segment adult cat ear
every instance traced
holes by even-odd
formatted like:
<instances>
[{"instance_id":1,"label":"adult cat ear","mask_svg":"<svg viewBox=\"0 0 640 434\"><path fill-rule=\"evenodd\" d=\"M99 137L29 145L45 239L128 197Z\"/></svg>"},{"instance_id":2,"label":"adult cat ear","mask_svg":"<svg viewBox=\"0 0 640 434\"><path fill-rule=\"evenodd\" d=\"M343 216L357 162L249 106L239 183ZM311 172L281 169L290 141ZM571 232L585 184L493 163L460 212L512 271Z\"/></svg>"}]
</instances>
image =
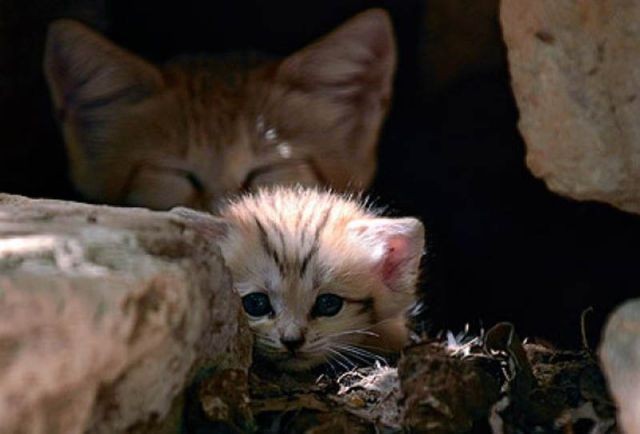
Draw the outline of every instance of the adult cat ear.
<instances>
[{"instance_id":1,"label":"adult cat ear","mask_svg":"<svg viewBox=\"0 0 640 434\"><path fill-rule=\"evenodd\" d=\"M225 237L229 231L229 223L223 219L214 216L208 213L199 211L184 207L174 207L169 212L174 215L183 223L206 239L212 241L216 241Z\"/></svg>"},{"instance_id":2,"label":"adult cat ear","mask_svg":"<svg viewBox=\"0 0 640 434\"><path fill-rule=\"evenodd\" d=\"M386 107L391 97L393 76L396 62L395 45L391 21L387 13L381 9L371 9L357 15L327 35L287 58L280 65L278 73L289 84L304 91L318 91L337 98L356 99L363 105L372 105Z\"/></svg>"},{"instance_id":3,"label":"adult cat ear","mask_svg":"<svg viewBox=\"0 0 640 434\"><path fill-rule=\"evenodd\" d=\"M374 272L379 273L385 283L392 291L403 292L413 291L418 275L421 258L424 252L425 239L424 228L421 222L414 218L377 218L379 219L357 220L348 224L348 231L369 253Z\"/></svg>"},{"instance_id":4,"label":"adult cat ear","mask_svg":"<svg viewBox=\"0 0 640 434\"><path fill-rule=\"evenodd\" d=\"M162 83L162 76L158 69L140 58L117 46L81 23L68 19L59 19L49 25L43 67L55 108L63 117L67 112L85 108L99 108L113 102L137 100L147 95Z\"/></svg>"}]
</instances>

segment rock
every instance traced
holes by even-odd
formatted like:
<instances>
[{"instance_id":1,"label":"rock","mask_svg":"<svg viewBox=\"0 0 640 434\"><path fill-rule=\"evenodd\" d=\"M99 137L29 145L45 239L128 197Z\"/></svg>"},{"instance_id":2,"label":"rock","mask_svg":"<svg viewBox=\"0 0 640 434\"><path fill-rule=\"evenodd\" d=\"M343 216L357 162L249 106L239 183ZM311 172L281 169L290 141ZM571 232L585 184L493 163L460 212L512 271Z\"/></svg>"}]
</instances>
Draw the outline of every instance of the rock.
<instances>
[{"instance_id":1,"label":"rock","mask_svg":"<svg viewBox=\"0 0 640 434\"><path fill-rule=\"evenodd\" d=\"M255 418L257 432L276 432L284 434L315 434L348 433L397 432L397 429L393 429L377 418L381 412L376 404L384 404L385 399L396 400L396 396L368 396L364 403L365 407L354 407L345 402L345 395L340 393L341 376L335 377L321 376L315 381L309 377L303 379L290 377L286 374L268 373L258 367L253 372L250 380L251 390L251 409ZM367 377L372 368L355 368L346 375ZM349 390L348 395L352 398L358 396L364 398L366 391L361 388ZM261 375L268 374L268 378Z\"/></svg>"},{"instance_id":2,"label":"rock","mask_svg":"<svg viewBox=\"0 0 640 434\"><path fill-rule=\"evenodd\" d=\"M248 373L246 369L226 369L212 375L204 381L198 391L198 398L207 421L224 423L234 428L239 432L250 432L254 422L250 404Z\"/></svg>"},{"instance_id":3,"label":"rock","mask_svg":"<svg viewBox=\"0 0 640 434\"><path fill-rule=\"evenodd\" d=\"M47 434L176 432L178 419L168 420L169 414L179 419L182 391L199 368L205 366L231 366L246 370L250 362L250 340L237 338L248 334L237 296L233 293L228 275L216 247L200 239L187 223L173 215L139 209L121 209L47 200L32 200L0 194L0 433Z\"/></svg>"},{"instance_id":4,"label":"rock","mask_svg":"<svg viewBox=\"0 0 640 434\"><path fill-rule=\"evenodd\" d=\"M611 315L604 330L603 338L599 351L602 368L607 379L610 391L618 407L618 420L622 428L622 432L629 433L640 433L640 299L635 299L625 303Z\"/></svg>"},{"instance_id":5,"label":"rock","mask_svg":"<svg viewBox=\"0 0 640 434\"><path fill-rule=\"evenodd\" d=\"M428 340L416 343L405 350L398 367L404 398L404 427L414 432L444 433L485 432L490 426L493 433L548 432L583 432L580 426L589 425L594 433L610 432L615 423L613 407L595 359L589 351L568 351L553 349L537 344L521 342L511 323L498 323L481 336L448 333L447 342Z\"/></svg>"},{"instance_id":6,"label":"rock","mask_svg":"<svg viewBox=\"0 0 640 434\"><path fill-rule=\"evenodd\" d=\"M482 364L484 359L453 357L451 351L439 343L425 343L408 348L404 353L398 367L404 398L404 426L412 432L447 433L469 432L478 420L487 419L491 407L499 399L500 383Z\"/></svg>"},{"instance_id":7,"label":"rock","mask_svg":"<svg viewBox=\"0 0 640 434\"><path fill-rule=\"evenodd\" d=\"M543 179L552 191L575 199L604 201L629 212L640 213L640 127L637 120L640 116L640 67L640 3L626 0L599 1L517 0L503 0L500 16L508 52L513 88L520 112L519 128L527 144L527 164L534 175Z\"/></svg>"}]
</instances>

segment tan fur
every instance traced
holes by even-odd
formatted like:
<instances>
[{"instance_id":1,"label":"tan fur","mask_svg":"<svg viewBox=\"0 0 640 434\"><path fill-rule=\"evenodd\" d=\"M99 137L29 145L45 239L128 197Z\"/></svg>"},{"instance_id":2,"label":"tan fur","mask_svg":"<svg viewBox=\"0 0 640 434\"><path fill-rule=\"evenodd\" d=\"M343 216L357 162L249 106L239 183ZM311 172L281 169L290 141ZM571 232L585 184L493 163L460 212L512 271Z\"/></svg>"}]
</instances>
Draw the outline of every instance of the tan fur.
<instances>
[{"instance_id":1,"label":"tan fur","mask_svg":"<svg viewBox=\"0 0 640 434\"><path fill-rule=\"evenodd\" d=\"M232 274L235 287L242 297L257 291L268 294L275 312L272 316L248 319L257 339L257 352L286 370L303 370L328 361L338 366L372 356L365 351L384 352L398 352L406 343L408 336L406 325L407 312L415 301L415 289L424 243L424 232L421 222L412 218L383 218L355 201L336 194L309 189L276 188L244 196L225 207L220 215L226 226L219 242L223 255ZM315 317L310 313L319 294L333 293L345 299L342 310L334 317ZM304 337L304 345L293 355L279 341L286 336ZM392 256L403 259L389 278L384 276L384 266Z\"/></svg>"},{"instance_id":2,"label":"tan fur","mask_svg":"<svg viewBox=\"0 0 640 434\"><path fill-rule=\"evenodd\" d=\"M44 66L54 105L60 118L67 147L74 186L87 198L101 202L138 205L161 209L182 205L211 210L216 200L228 194L272 184L328 185L337 190L362 189L372 180L376 164L375 148L380 128L390 99L395 60L395 51L390 20L383 10L370 10L355 17L325 37L283 60L271 60L255 56L195 57L178 59L160 68L115 45L80 23L65 19L54 22L49 29Z\"/></svg>"}]
</instances>

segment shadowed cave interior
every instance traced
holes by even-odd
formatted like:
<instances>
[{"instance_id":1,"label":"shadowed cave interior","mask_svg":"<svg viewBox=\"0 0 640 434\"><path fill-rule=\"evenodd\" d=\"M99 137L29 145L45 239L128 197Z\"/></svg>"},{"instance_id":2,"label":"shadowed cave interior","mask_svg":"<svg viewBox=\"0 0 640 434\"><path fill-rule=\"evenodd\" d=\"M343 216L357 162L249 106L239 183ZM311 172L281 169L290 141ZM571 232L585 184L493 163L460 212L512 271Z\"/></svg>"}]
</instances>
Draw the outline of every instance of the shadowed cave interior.
<instances>
[{"instance_id":1,"label":"shadowed cave interior","mask_svg":"<svg viewBox=\"0 0 640 434\"><path fill-rule=\"evenodd\" d=\"M37 197L76 198L67 179L63 146L50 110L46 87L39 69L46 22L70 9L81 16L98 17L94 20L114 41L155 62L186 52L220 52L248 49L286 55L323 34L357 12L373 6L384 6L392 15L397 36L399 61L393 105L380 142L378 174L370 194L380 204L388 205L392 214L418 216L426 223L429 244L421 288L426 304L418 322L432 334L440 330L460 330L467 324L475 331L501 321L513 321L522 336L540 337L568 348L580 346L580 314L593 306L585 322L590 345L596 345L607 312L635 292L637 269L633 248L640 239L640 219L603 204L573 201L552 193L526 169L524 143L517 130L518 113L509 85L509 76L497 18L492 19L494 38L477 38L466 17L460 19L459 29L449 22L439 24L429 13L435 8L427 1L355 1L296 2L292 1L186 2L176 5L139 0L135 2L111 1L88 13L82 2L43 6L41 10L24 11L24 25L12 27L17 40L5 60L14 85L6 89L7 127L4 133L5 167L0 177L0 191ZM456 32L469 37L457 39L450 56L476 51L489 54L476 61L443 66L437 45Z\"/></svg>"}]
</instances>

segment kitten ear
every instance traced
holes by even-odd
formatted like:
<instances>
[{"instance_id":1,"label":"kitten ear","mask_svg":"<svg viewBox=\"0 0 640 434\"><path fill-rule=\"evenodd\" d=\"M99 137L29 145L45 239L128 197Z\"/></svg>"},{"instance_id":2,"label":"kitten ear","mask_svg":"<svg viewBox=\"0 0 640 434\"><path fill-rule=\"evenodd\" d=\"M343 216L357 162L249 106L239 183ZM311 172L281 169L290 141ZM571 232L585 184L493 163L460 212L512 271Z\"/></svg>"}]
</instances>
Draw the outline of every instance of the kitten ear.
<instances>
[{"instance_id":1,"label":"kitten ear","mask_svg":"<svg viewBox=\"0 0 640 434\"><path fill-rule=\"evenodd\" d=\"M320 91L338 97L363 99L362 103L371 104L382 103L385 107L390 99L392 90L392 81L396 62L395 45L391 21L387 13L381 9L371 9L357 15L327 35L284 60L279 67L279 74L293 86L309 91Z\"/></svg>"},{"instance_id":2,"label":"kitten ear","mask_svg":"<svg viewBox=\"0 0 640 434\"><path fill-rule=\"evenodd\" d=\"M157 68L138 57L117 46L81 23L68 19L59 19L49 25L43 66L55 107L61 114L85 106L101 107L117 100L138 99L148 94L162 83L161 73Z\"/></svg>"},{"instance_id":3,"label":"kitten ear","mask_svg":"<svg viewBox=\"0 0 640 434\"><path fill-rule=\"evenodd\" d=\"M347 228L350 234L356 238L358 243L363 243L371 258L375 272L379 273L385 283L392 291L403 292L413 292L419 271L420 261L423 254L425 241L424 228L421 222L414 218L379 218L367 220L357 220L350 223Z\"/></svg>"},{"instance_id":4,"label":"kitten ear","mask_svg":"<svg viewBox=\"0 0 640 434\"><path fill-rule=\"evenodd\" d=\"M190 228L207 239L213 241L217 241L225 237L229 231L229 223L225 220L214 216L208 213L194 210L189 208L181 207L174 207L169 212L177 217Z\"/></svg>"}]
</instances>

